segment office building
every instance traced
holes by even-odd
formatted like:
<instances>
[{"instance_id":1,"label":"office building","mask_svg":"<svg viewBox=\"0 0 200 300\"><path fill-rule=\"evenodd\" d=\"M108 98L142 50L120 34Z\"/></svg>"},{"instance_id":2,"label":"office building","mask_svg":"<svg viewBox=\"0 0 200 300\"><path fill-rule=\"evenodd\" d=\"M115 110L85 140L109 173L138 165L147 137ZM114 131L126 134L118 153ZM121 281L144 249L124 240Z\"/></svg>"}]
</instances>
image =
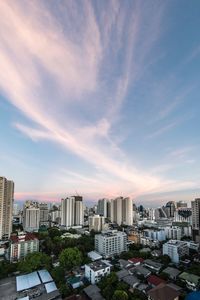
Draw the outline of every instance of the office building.
<instances>
[{"instance_id":1,"label":"office building","mask_svg":"<svg viewBox=\"0 0 200 300\"><path fill-rule=\"evenodd\" d=\"M38 231L40 224L40 212L39 203L34 201L26 201L24 205L23 214L23 230L29 232Z\"/></svg>"},{"instance_id":2,"label":"office building","mask_svg":"<svg viewBox=\"0 0 200 300\"><path fill-rule=\"evenodd\" d=\"M13 210L14 186L14 182L6 179L5 177L0 177L0 240L3 239L7 239L9 238L12 231L12 216Z\"/></svg>"},{"instance_id":3,"label":"office building","mask_svg":"<svg viewBox=\"0 0 200 300\"><path fill-rule=\"evenodd\" d=\"M171 259L173 263L179 263L179 262L182 256L189 255L189 248L187 242L183 241L175 240L171 240L163 244L163 255L168 255Z\"/></svg>"},{"instance_id":4,"label":"office building","mask_svg":"<svg viewBox=\"0 0 200 300\"><path fill-rule=\"evenodd\" d=\"M69 228L75 226L83 226L83 206L82 197L80 196L72 196L61 200L61 225L67 227L65 228Z\"/></svg>"},{"instance_id":5,"label":"office building","mask_svg":"<svg viewBox=\"0 0 200 300\"><path fill-rule=\"evenodd\" d=\"M10 239L9 256L10 254L10 262L14 262L23 259L27 254L40 251L39 250L39 241L37 237L32 233L27 233L21 232L19 233L11 236Z\"/></svg>"},{"instance_id":6,"label":"office building","mask_svg":"<svg viewBox=\"0 0 200 300\"><path fill-rule=\"evenodd\" d=\"M200 242L200 198L198 198L193 201L191 201L192 213L192 230L193 240L197 242Z\"/></svg>"},{"instance_id":7,"label":"office building","mask_svg":"<svg viewBox=\"0 0 200 300\"><path fill-rule=\"evenodd\" d=\"M99 232L106 229L105 217L97 215L93 215L95 216L89 216L88 221L89 227L89 231L94 230L95 232Z\"/></svg>"},{"instance_id":8,"label":"office building","mask_svg":"<svg viewBox=\"0 0 200 300\"><path fill-rule=\"evenodd\" d=\"M149 237L151 239L155 241L162 241L166 240L166 234L164 229L147 229L143 230L143 232L145 237Z\"/></svg>"},{"instance_id":9,"label":"office building","mask_svg":"<svg viewBox=\"0 0 200 300\"><path fill-rule=\"evenodd\" d=\"M119 225L132 225L133 223L133 202L129 197L125 198L121 197L119 197L111 201L111 222L116 223Z\"/></svg>"},{"instance_id":10,"label":"office building","mask_svg":"<svg viewBox=\"0 0 200 300\"><path fill-rule=\"evenodd\" d=\"M124 232L114 230L112 231L107 231L103 232L100 234L96 234L95 237L95 250L99 253L105 257L111 257L115 255L119 255L121 253L125 251L127 251L127 234Z\"/></svg>"}]
</instances>

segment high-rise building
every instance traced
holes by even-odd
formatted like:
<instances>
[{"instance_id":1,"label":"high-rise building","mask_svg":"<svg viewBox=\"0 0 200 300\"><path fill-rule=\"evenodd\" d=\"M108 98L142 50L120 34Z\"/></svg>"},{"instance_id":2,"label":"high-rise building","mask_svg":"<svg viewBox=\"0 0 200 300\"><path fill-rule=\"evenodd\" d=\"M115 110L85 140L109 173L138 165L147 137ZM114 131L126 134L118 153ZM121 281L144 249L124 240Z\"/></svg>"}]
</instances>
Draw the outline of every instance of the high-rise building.
<instances>
[{"instance_id":1,"label":"high-rise building","mask_svg":"<svg viewBox=\"0 0 200 300\"><path fill-rule=\"evenodd\" d=\"M111 222L115 222L119 225L125 224L123 225L132 225L133 223L133 210L132 201L129 197L125 198L121 197L119 197L111 201Z\"/></svg>"},{"instance_id":2,"label":"high-rise building","mask_svg":"<svg viewBox=\"0 0 200 300\"><path fill-rule=\"evenodd\" d=\"M18 203L14 203L13 206L13 216L17 216L19 213L19 204Z\"/></svg>"},{"instance_id":3,"label":"high-rise building","mask_svg":"<svg viewBox=\"0 0 200 300\"><path fill-rule=\"evenodd\" d=\"M41 203L39 204L40 214L40 226L43 225L44 225L48 226L49 224L49 213L48 204L46 203Z\"/></svg>"},{"instance_id":4,"label":"high-rise building","mask_svg":"<svg viewBox=\"0 0 200 300\"><path fill-rule=\"evenodd\" d=\"M177 209L174 214L174 221L177 222L186 222L192 225L192 209L190 208L184 207L181 207L177 208Z\"/></svg>"},{"instance_id":5,"label":"high-rise building","mask_svg":"<svg viewBox=\"0 0 200 300\"><path fill-rule=\"evenodd\" d=\"M193 201L191 201L192 213L192 228L193 240L197 242L200 242L200 198L198 198Z\"/></svg>"},{"instance_id":6,"label":"high-rise building","mask_svg":"<svg viewBox=\"0 0 200 300\"><path fill-rule=\"evenodd\" d=\"M80 196L72 196L61 200L61 225L62 225L68 228L75 226L82 226L83 224L83 206L82 197Z\"/></svg>"},{"instance_id":7,"label":"high-rise building","mask_svg":"<svg viewBox=\"0 0 200 300\"><path fill-rule=\"evenodd\" d=\"M174 213L176 209L175 203L174 201L171 201L167 202L167 203L164 209L166 213L168 218L170 218L174 217Z\"/></svg>"},{"instance_id":8,"label":"high-rise building","mask_svg":"<svg viewBox=\"0 0 200 300\"><path fill-rule=\"evenodd\" d=\"M23 214L23 225L24 231L30 232L37 231L38 231L40 224L40 212L39 203L34 201L26 201L24 205Z\"/></svg>"},{"instance_id":9,"label":"high-rise building","mask_svg":"<svg viewBox=\"0 0 200 300\"><path fill-rule=\"evenodd\" d=\"M0 239L5 239L9 238L12 231L12 217L13 208L14 188L14 182L6 179L5 177L0 177Z\"/></svg>"},{"instance_id":10,"label":"high-rise building","mask_svg":"<svg viewBox=\"0 0 200 300\"><path fill-rule=\"evenodd\" d=\"M99 216L104 216L106 218L110 218L110 200L109 200L105 198L98 200L97 210L97 214L101 215Z\"/></svg>"},{"instance_id":11,"label":"high-rise building","mask_svg":"<svg viewBox=\"0 0 200 300\"><path fill-rule=\"evenodd\" d=\"M89 231L94 230L95 232L99 232L103 230L105 230L105 217L103 216L96 215L92 216L89 216L88 221L89 227Z\"/></svg>"}]
</instances>

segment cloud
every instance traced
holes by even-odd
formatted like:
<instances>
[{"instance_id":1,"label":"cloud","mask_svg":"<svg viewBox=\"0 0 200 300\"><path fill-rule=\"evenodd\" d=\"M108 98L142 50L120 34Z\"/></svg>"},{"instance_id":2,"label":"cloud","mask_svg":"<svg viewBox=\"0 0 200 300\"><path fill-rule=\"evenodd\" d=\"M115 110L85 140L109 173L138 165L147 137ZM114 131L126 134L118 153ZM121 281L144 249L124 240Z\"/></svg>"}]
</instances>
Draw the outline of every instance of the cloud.
<instances>
[{"instance_id":1,"label":"cloud","mask_svg":"<svg viewBox=\"0 0 200 300\"><path fill-rule=\"evenodd\" d=\"M23 134L29 137L34 141L48 140L90 163L93 168L94 174L88 179L81 175L73 175L74 180L84 181L95 184L94 189L102 190L104 186L107 194L121 193L120 191L137 194L158 189L166 183L163 179L155 176L130 164L124 153L115 143L111 133L113 127L120 114L121 109L130 86L135 84L146 70L151 51L160 33L160 25L164 6L135 2L131 8L127 5L122 5L120 1L110 1L101 9L98 17L95 8L89 0L81 3L74 1L65 1L59 4L55 14L50 4L42 1L38 2L14 1L1 1L0 6L0 37L1 41L0 50L0 90L7 98L27 119L27 123L15 122L14 126ZM176 126L176 121L150 135L149 138L156 137ZM99 179L98 172L102 172L105 178L111 177L108 185L104 179ZM149 18L156 13L155 18Z\"/></svg>"}]
</instances>

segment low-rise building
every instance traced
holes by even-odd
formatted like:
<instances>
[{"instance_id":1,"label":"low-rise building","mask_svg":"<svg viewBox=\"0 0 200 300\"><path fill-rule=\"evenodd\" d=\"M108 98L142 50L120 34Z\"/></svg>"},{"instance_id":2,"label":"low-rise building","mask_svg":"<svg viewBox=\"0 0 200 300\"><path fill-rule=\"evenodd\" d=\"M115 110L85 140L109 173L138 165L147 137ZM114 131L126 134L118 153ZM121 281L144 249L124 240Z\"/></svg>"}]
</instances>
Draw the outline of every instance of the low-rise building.
<instances>
[{"instance_id":1,"label":"low-rise building","mask_svg":"<svg viewBox=\"0 0 200 300\"><path fill-rule=\"evenodd\" d=\"M131 274L135 274L137 276L144 276L142 277L146 278L151 275L151 271L148 269L140 265L137 266L133 268L129 269L129 271Z\"/></svg>"},{"instance_id":2,"label":"low-rise building","mask_svg":"<svg viewBox=\"0 0 200 300\"><path fill-rule=\"evenodd\" d=\"M150 275L147 279L148 284L152 287L155 287L162 283L165 283L165 279L164 281L163 279L159 277L154 275Z\"/></svg>"},{"instance_id":3,"label":"low-rise building","mask_svg":"<svg viewBox=\"0 0 200 300\"><path fill-rule=\"evenodd\" d=\"M185 272L184 272L180 274L179 277L182 281L186 283L187 288L191 290L196 291L199 289L200 285L200 277L196 275Z\"/></svg>"},{"instance_id":4,"label":"low-rise building","mask_svg":"<svg viewBox=\"0 0 200 300\"><path fill-rule=\"evenodd\" d=\"M109 265L100 260L100 261L93 262L85 265L85 277L92 283L90 284L95 284L99 282L102 278L103 277L109 274L111 269Z\"/></svg>"},{"instance_id":5,"label":"low-rise building","mask_svg":"<svg viewBox=\"0 0 200 300\"><path fill-rule=\"evenodd\" d=\"M182 257L189 254L189 248L187 244L187 242L183 241L173 240L171 240L164 244L163 245L163 255L167 255L171 258L172 262L177 263L179 263L181 257Z\"/></svg>"},{"instance_id":6,"label":"low-rise building","mask_svg":"<svg viewBox=\"0 0 200 300\"><path fill-rule=\"evenodd\" d=\"M148 296L148 300L177 300L179 299L180 291L179 291L175 289L171 286L165 283L160 283L160 284L156 286L149 291L147 292Z\"/></svg>"},{"instance_id":7,"label":"low-rise building","mask_svg":"<svg viewBox=\"0 0 200 300\"><path fill-rule=\"evenodd\" d=\"M11 236L10 239L10 246L9 250L10 256L10 260L11 262L20 260L24 258L27 254L40 251L39 250L39 241L37 237L32 233L27 233L21 232L19 233Z\"/></svg>"},{"instance_id":8,"label":"low-rise building","mask_svg":"<svg viewBox=\"0 0 200 300\"><path fill-rule=\"evenodd\" d=\"M144 265L152 270L157 273L159 273L161 269L163 266L164 265L158 262L152 261L154 260L147 259L144 261Z\"/></svg>"},{"instance_id":9,"label":"low-rise building","mask_svg":"<svg viewBox=\"0 0 200 300\"><path fill-rule=\"evenodd\" d=\"M123 232L115 230L111 231L107 231L103 232L100 234L96 234L95 237L95 250L99 253L105 257L110 257L116 255L118 255L125 251L127 251L127 234L124 232Z\"/></svg>"},{"instance_id":10,"label":"low-rise building","mask_svg":"<svg viewBox=\"0 0 200 300\"><path fill-rule=\"evenodd\" d=\"M102 259L103 258L98 252L94 251L90 251L87 255L92 261L96 261Z\"/></svg>"},{"instance_id":11,"label":"low-rise building","mask_svg":"<svg viewBox=\"0 0 200 300\"><path fill-rule=\"evenodd\" d=\"M130 288L134 288L140 284L140 280L136 277L132 275L129 275L125 277L122 279L122 281L130 286Z\"/></svg>"},{"instance_id":12,"label":"low-rise building","mask_svg":"<svg viewBox=\"0 0 200 300\"><path fill-rule=\"evenodd\" d=\"M170 279L175 280L176 280L179 274L181 273L178 269L170 267L168 267L162 271L164 273L168 275Z\"/></svg>"}]
</instances>

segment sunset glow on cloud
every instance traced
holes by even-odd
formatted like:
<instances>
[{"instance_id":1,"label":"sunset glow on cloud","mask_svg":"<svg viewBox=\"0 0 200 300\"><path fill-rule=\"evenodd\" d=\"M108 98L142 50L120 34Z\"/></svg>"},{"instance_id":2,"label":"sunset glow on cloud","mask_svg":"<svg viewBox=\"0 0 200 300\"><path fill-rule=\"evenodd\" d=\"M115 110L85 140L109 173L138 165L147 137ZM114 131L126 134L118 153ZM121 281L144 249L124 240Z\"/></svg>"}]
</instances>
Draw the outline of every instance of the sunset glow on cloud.
<instances>
[{"instance_id":1,"label":"sunset glow on cloud","mask_svg":"<svg viewBox=\"0 0 200 300\"><path fill-rule=\"evenodd\" d=\"M14 180L16 187L15 198L19 200L32 199L52 201L77 192L83 195L86 200L94 200L100 197L130 196L134 198L145 197L153 201L159 201L166 192L173 198L173 191L177 197L191 197L193 191L199 189L200 177L199 172L200 144L198 131L200 102L198 98L200 57L199 47L200 41L197 29L200 21L192 5L187 1L182 1L183 11L179 11L180 1L83 1L11 1L0 1L0 122L1 126L0 169L2 175ZM178 34L180 27L185 35Z\"/></svg>"}]
</instances>

